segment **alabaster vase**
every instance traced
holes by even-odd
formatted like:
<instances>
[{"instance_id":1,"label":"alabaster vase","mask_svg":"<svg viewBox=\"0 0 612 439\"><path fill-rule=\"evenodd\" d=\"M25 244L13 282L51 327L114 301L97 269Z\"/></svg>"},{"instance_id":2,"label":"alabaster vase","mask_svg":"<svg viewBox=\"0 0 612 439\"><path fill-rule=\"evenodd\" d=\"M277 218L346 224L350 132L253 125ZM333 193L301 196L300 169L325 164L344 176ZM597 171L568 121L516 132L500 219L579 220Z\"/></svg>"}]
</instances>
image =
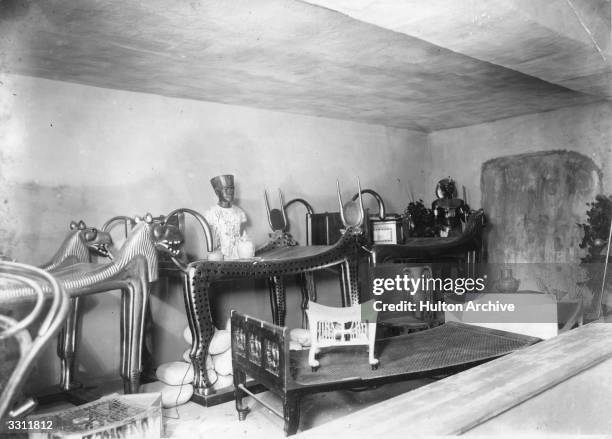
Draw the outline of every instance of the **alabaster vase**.
<instances>
[{"instance_id":1,"label":"alabaster vase","mask_svg":"<svg viewBox=\"0 0 612 439\"><path fill-rule=\"evenodd\" d=\"M503 293L515 293L519 289L520 280L513 277L512 269L505 268L500 270L500 277L495 283L495 287L498 292Z\"/></svg>"}]
</instances>

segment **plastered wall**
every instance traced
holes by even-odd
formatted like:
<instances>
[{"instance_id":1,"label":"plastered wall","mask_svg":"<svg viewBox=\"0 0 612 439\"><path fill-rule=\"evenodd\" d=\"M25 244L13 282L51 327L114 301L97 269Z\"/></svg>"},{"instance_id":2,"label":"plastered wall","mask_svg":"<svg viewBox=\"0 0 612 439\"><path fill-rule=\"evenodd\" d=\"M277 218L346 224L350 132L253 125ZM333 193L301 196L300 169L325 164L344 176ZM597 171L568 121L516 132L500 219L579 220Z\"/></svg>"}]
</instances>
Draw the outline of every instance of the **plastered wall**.
<instances>
[{"instance_id":1,"label":"plastered wall","mask_svg":"<svg viewBox=\"0 0 612 439\"><path fill-rule=\"evenodd\" d=\"M528 115L465 127L434 132L428 136L430 158L432 169L427 175L427 183L432 197L436 182L440 177L451 175L457 182L459 187L466 186L469 204L474 208L480 207L481 199L480 177L482 164L488 160L502 156L549 150L568 150L578 152L592 159L603 171L603 190L608 192L612 191L612 103L599 103L583 106L569 107L554 111Z\"/></svg>"},{"instance_id":2,"label":"plastered wall","mask_svg":"<svg viewBox=\"0 0 612 439\"><path fill-rule=\"evenodd\" d=\"M565 292L570 296L578 294L590 301L591 292L585 291L577 292L577 280L581 279L577 269L584 252L577 247L583 236L576 223L586 220L587 202L594 200L594 193L602 192L608 194L612 191L612 103L602 103L566 108L554 111L506 119L488 123L432 133L428 137L431 169L427 185L433 189L438 177L451 175L461 187L465 185L468 201L472 208L481 208L483 199L482 192L489 190L489 200L501 204L505 208L486 212L489 218L488 235L489 262L506 263L523 262L523 266L513 266L515 276L521 281L520 289L542 291L542 278L549 288ZM533 166L525 168L522 179L512 190L516 199L513 203L494 200L500 189L481 187L492 179L481 179L482 164L492 159L529 153L539 153L557 150L580 153L581 161L593 164L595 171L565 178L560 187L575 179L577 185L591 188L579 197L560 198L558 203L546 202L550 197L535 198L540 202L529 202L530 181L542 181L548 178ZM494 240L496 236L521 247L519 251L512 251L512 246ZM550 251L551 245L542 245L541 242L556 243L557 251ZM507 218L498 217L502 211L507 211ZM530 219L537 218L537 224L530 224ZM524 238L530 234L538 239Z\"/></svg>"},{"instance_id":3,"label":"plastered wall","mask_svg":"<svg viewBox=\"0 0 612 439\"><path fill-rule=\"evenodd\" d=\"M258 245L264 243L268 232L262 190L269 188L273 204L278 204L276 189L281 187L287 200L294 197L306 198L318 212L336 211L335 184L338 177L346 199L356 192L356 177L360 176L362 187L375 189L384 197L389 212L401 212L407 204L410 191L418 197L424 188L426 140L425 134L391 128L233 106L106 89L27 77L2 75L0 89L0 251L20 261L38 264L50 257L58 247L72 219L81 219L97 227L113 215L162 214L181 206L203 211L217 201L208 179L221 173L235 173L237 203L249 216L247 231ZM113 375L118 367L118 298L116 294L86 300L80 376L95 377ZM186 323L180 285L160 286L152 299L157 347L156 358L160 361L175 358L186 346L182 344L180 332ZM270 319L268 294L261 284L229 284L215 290L213 301L224 313L215 317L221 325L230 307L249 310L251 314ZM47 384L56 378L57 363L51 346L34 379L34 384ZM304 242L305 213L298 206L290 212L291 229L298 241ZM290 287L288 325L299 325L297 289ZM192 234L189 251L203 255L201 242ZM329 289L336 290L336 281L329 281ZM369 207L375 208L372 200L366 199ZM339 294L332 299L339 303Z\"/></svg>"}]
</instances>

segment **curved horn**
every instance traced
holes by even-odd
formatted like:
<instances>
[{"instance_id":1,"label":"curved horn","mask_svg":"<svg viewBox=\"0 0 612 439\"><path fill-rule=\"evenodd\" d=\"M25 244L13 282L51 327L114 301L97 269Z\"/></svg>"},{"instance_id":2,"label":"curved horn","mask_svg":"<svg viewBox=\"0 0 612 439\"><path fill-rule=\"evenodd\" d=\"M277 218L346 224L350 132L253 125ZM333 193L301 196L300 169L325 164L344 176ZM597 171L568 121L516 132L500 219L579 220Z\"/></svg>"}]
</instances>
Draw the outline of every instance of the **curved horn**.
<instances>
[{"instance_id":1,"label":"curved horn","mask_svg":"<svg viewBox=\"0 0 612 439\"><path fill-rule=\"evenodd\" d=\"M357 177L358 182L359 200L359 210L360 208L359 220L356 226L361 226L363 223L365 215L364 210L362 196L363 191L362 191L359 177Z\"/></svg>"},{"instance_id":2,"label":"curved horn","mask_svg":"<svg viewBox=\"0 0 612 439\"><path fill-rule=\"evenodd\" d=\"M213 239L211 230L210 226L204 217L198 212L188 208L180 208L173 211L167 215L163 223L166 224L169 218L179 213L185 212L191 214L198 221L202 228L204 232L206 240L207 249L208 253L213 251Z\"/></svg>"},{"instance_id":3,"label":"curved horn","mask_svg":"<svg viewBox=\"0 0 612 439\"><path fill-rule=\"evenodd\" d=\"M286 216L284 198L283 194L280 188L279 189L279 198L280 202L282 219L283 219L284 229L287 229L288 222Z\"/></svg>"},{"instance_id":4,"label":"curved horn","mask_svg":"<svg viewBox=\"0 0 612 439\"><path fill-rule=\"evenodd\" d=\"M344 214L344 208L341 196L340 189L339 181L337 179L337 194L339 205L339 211L341 219L342 222L345 227L348 227L346 221Z\"/></svg>"},{"instance_id":5,"label":"curved horn","mask_svg":"<svg viewBox=\"0 0 612 439\"><path fill-rule=\"evenodd\" d=\"M351 201L355 201L360 194L369 194L373 196L376 200L378 204L378 215L381 220L384 220L386 215L386 211L383 199L382 198L378 193L373 190L369 189L364 189L359 193L355 194L352 198Z\"/></svg>"},{"instance_id":6,"label":"curved horn","mask_svg":"<svg viewBox=\"0 0 612 439\"><path fill-rule=\"evenodd\" d=\"M273 231L274 228L272 224L270 208L269 201L267 193L267 190L264 189L264 197L266 210L268 222L271 230L272 229Z\"/></svg>"}]
</instances>

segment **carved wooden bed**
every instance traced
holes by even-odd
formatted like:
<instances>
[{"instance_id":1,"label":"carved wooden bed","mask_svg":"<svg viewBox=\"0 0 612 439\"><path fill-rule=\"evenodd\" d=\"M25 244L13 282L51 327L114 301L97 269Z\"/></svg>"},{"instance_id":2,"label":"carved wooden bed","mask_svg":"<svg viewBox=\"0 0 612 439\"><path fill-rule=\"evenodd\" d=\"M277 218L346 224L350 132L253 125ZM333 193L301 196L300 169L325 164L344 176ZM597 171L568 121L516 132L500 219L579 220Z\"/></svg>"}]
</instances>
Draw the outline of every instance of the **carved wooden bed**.
<instances>
[{"instance_id":1,"label":"carved wooden bed","mask_svg":"<svg viewBox=\"0 0 612 439\"><path fill-rule=\"evenodd\" d=\"M236 404L239 420L244 420L249 410L242 402L244 396L250 395L284 420L285 435L295 434L299 426L300 400L303 395L314 393L351 388L360 388L420 377L454 373L488 361L539 341L537 338L501 331L452 322L424 331L376 341L376 354L381 366L374 370L369 366L367 346L333 348L320 358L321 368L314 372L308 362L308 350L293 351L289 349L289 330L232 310L231 316L232 354ZM283 399L282 413L261 401L245 387L247 375Z\"/></svg>"}]
</instances>

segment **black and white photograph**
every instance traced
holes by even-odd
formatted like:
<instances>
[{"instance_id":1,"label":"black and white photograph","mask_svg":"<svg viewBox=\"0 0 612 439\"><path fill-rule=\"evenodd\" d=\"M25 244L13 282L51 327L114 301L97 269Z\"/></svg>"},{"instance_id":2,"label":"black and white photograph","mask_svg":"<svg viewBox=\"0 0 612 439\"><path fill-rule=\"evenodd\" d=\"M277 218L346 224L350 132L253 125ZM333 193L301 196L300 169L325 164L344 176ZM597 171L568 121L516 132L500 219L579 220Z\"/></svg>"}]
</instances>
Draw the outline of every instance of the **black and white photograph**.
<instances>
[{"instance_id":1,"label":"black and white photograph","mask_svg":"<svg viewBox=\"0 0 612 439\"><path fill-rule=\"evenodd\" d=\"M372 438L474 437L612 437L612 5L605 0L0 0L0 437L51 439Z\"/></svg>"}]
</instances>

